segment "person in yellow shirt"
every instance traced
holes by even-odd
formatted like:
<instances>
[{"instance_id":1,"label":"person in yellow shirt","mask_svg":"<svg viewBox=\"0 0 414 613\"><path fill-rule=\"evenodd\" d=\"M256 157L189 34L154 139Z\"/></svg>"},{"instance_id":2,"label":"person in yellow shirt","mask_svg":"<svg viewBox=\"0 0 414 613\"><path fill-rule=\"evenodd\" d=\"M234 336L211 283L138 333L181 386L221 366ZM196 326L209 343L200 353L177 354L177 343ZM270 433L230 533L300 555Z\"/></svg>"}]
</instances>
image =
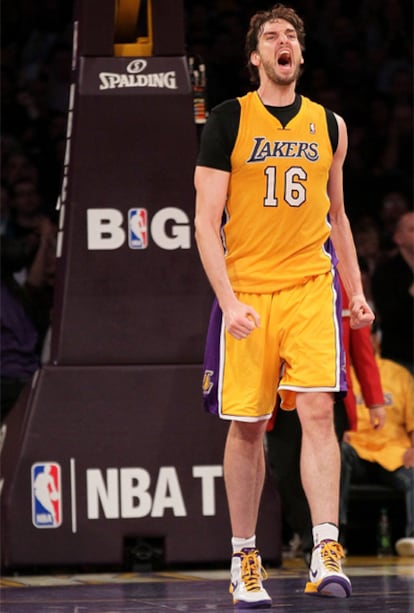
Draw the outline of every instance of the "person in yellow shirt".
<instances>
[{"instance_id":1,"label":"person in yellow shirt","mask_svg":"<svg viewBox=\"0 0 414 613\"><path fill-rule=\"evenodd\" d=\"M414 378L408 369L395 362L381 357L377 352L376 357L386 404L386 419L383 427L373 427L370 421L369 412L363 403L359 385L354 373L352 373L353 388L356 394L358 427L355 432L347 432L341 445L341 461L340 523L346 527L350 486L352 482L367 482L386 485L401 491L405 492L406 512L405 538L398 540L394 547L400 555L414 555ZM374 345L376 340L373 334Z\"/></svg>"}]
</instances>

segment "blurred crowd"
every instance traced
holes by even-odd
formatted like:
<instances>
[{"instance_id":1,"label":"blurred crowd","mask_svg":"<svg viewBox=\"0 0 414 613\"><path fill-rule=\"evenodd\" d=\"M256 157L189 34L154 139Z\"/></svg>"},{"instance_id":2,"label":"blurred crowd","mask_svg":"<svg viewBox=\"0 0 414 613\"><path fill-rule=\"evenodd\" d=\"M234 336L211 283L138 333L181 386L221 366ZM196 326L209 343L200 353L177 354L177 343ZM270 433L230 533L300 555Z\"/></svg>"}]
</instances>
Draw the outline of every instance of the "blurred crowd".
<instances>
[{"instance_id":1,"label":"blurred crowd","mask_svg":"<svg viewBox=\"0 0 414 613\"><path fill-rule=\"evenodd\" d=\"M47 360L47 340L50 327L55 275L57 223L56 204L61 185L66 129L72 50L72 1L60 0L6 0L2 5L1 36L1 193L0 216L1 258L1 418L5 417L22 390L43 361Z\"/></svg>"},{"instance_id":2,"label":"blurred crowd","mask_svg":"<svg viewBox=\"0 0 414 613\"><path fill-rule=\"evenodd\" d=\"M394 238L396 224L403 213L412 210L413 126L412 39L412 0L361 0L357 4L339 0L294 0L291 4L303 17L307 31L304 72L300 82L300 93L313 98L344 117L349 129L349 149L344 176L347 210L354 230L362 267L367 277L367 291L371 300L370 280L380 262L395 254L397 247ZM49 326L53 297L57 222L56 204L60 189L64 153L72 48L72 0L5 0L2 4L1 37L1 206L0 210L2 285L8 289L2 295L23 306L22 316L33 333L31 348L35 356L23 371L27 378L39 362ZM250 16L258 9L268 8L272 3L252 0L184 0L184 12L187 54L206 64L208 109L227 98L240 95L251 89L244 54L244 39ZM8 345L2 342L2 379L15 380L23 375L15 363L18 357L5 358L4 353ZM2 340L5 335L2 318ZM8 309L2 303L2 313Z\"/></svg>"}]
</instances>

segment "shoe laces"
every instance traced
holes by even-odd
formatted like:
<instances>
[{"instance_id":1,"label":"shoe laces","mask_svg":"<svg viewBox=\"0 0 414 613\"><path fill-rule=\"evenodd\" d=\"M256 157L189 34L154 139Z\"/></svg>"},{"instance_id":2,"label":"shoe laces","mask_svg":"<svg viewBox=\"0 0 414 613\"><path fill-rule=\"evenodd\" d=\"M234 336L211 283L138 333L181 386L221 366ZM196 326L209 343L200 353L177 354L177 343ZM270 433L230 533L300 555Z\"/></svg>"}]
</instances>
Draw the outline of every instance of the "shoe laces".
<instances>
[{"instance_id":1,"label":"shoe laces","mask_svg":"<svg viewBox=\"0 0 414 613\"><path fill-rule=\"evenodd\" d=\"M244 583L246 590L252 592L261 590L261 579L267 579L267 573L259 561L258 551L254 549L247 551L241 551L239 555L241 559L241 578Z\"/></svg>"},{"instance_id":2,"label":"shoe laces","mask_svg":"<svg viewBox=\"0 0 414 613\"><path fill-rule=\"evenodd\" d=\"M341 558L344 558L345 556L343 548L341 544L335 541L326 540L328 541L323 541L320 545L320 552L323 564L329 571L336 572L341 572L340 562Z\"/></svg>"}]
</instances>

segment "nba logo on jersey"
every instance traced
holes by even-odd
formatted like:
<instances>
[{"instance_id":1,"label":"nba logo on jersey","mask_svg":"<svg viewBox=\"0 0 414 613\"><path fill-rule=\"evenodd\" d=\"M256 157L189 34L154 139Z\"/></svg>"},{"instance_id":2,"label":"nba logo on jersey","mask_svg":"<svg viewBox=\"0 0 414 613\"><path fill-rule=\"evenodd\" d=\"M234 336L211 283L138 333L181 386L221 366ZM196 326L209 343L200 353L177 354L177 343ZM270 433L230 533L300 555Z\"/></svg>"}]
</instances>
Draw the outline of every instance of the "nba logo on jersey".
<instances>
[{"instance_id":1,"label":"nba logo on jersey","mask_svg":"<svg viewBox=\"0 0 414 613\"><path fill-rule=\"evenodd\" d=\"M46 463L37 463L32 466L31 476L32 490L32 520L35 527L40 528L56 528L61 525L62 521L61 475L61 470L59 464L52 462Z\"/></svg>"},{"instance_id":2,"label":"nba logo on jersey","mask_svg":"<svg viewBox=\"0 0 414 613\"><path fill-rule=\"evenodd\" d=\"M129 232L129 247L133 249L145 249L148 245L147 211L143 208L135 208L129 210L128 214Z\"/></svg>"}]
</instances>

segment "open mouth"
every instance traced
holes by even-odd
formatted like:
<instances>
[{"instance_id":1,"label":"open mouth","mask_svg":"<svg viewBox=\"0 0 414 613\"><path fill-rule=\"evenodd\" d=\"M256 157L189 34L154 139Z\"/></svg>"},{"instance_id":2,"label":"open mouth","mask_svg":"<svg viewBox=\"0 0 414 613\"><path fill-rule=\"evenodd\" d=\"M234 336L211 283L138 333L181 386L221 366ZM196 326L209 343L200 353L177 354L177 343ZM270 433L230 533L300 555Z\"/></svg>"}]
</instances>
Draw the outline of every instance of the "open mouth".
<instances>
[{"instance_id":1,"label":"open mouth","mask_svg":"<svg viewBox=\"0 0 414 613\"><path fill-rule=\"evenodd\" d=\"M291 64L291 58L290 53L286 50L282 50L284 51L281 51L277 59L277 62L279 66L290 66Z\"/></svg>"}]
</instances>

